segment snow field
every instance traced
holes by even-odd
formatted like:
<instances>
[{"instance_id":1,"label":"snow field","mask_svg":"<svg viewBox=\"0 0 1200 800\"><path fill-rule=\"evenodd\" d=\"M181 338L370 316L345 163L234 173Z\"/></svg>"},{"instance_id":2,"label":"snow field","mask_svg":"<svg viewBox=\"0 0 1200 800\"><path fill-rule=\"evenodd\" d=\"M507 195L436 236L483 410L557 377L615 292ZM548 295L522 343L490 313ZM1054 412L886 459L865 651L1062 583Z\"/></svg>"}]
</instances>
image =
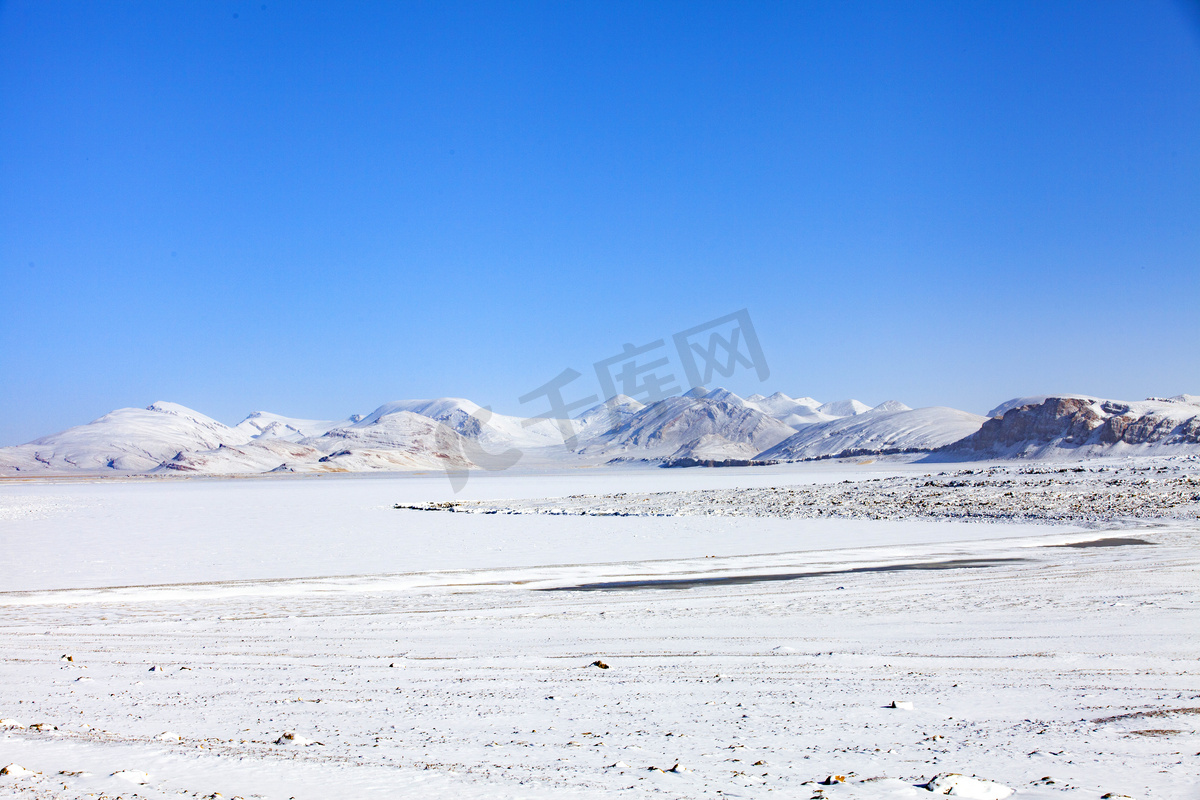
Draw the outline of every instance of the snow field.
<instances>
[{"instance_id":1,"label":"snow field","mask_svg":"<svg viewBox=\"0 0 1200 800\"><path fill-rule=\"evenodd\" d=\"M443 476L423 478L10 484L0 487L0 508L35 508L37 513L0 515L0 535L10 558L0 590L0 764L14 763L39 774L0 776L0 796L29 797L427 797L933 797L923 786L942 773L973 775L1030 798L1193 797L1200 786L1200 640L1200 557L1194 520L1132 522L1106 528L929 521L444 514L394 510L392 504L452 498ZM464 496L532 499L560 494L767 487L926 472L912 466L824 467L680 474L669 470L472 479ZM995 786L944 777L934 784L964 796L995 796ZM574 587L615 582L625 587L581 592Z\"/></svg>"}]
</instances>

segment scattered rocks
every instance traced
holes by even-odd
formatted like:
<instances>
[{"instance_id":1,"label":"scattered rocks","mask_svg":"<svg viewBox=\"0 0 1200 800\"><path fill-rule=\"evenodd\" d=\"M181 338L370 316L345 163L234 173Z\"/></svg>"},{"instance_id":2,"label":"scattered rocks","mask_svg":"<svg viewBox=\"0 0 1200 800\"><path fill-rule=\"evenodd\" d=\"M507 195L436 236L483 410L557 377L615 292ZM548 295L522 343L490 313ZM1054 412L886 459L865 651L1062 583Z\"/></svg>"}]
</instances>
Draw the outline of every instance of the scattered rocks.
<instances>
[{"instance_id":1,"label":"scattered rocks","mask_svg":"<svg viewBox=\"0 0 1200 800\"><path fill-rule=\"evenodd\" d=\"M36 723L29 726L29 730L40 732L58 731L58 727L49 723Z\"/></svg>"},{"instance_id":2,"label":"scattered rocks","mask_svg":"<svg viewBox=\"0 0 1200 800\"><path fill-rule=\"evenodd\" d=\"M800 486L677 491L637 494L584 495L516 501L459 501L411 506L420 510L491 514L516 514L602 516L701 516L766 517L790 519L836 518L851 519L947 519L996 522L1047 521L1092 524L1133 517L1195 519L1200 500L1192 468L1183 463L1170 464L1149 483L1145 467L1123 465L1093 470L1081 467L1069 468L1040 463L1027 466L1006 466L948 471L935 477L903 476Z\"/></svg>"},{"instance_id":3,"label":"scattered rocks","mask_svg":"<svg viewBox=\"0 0 1200 800\"><path fill-rule=\"evenodd\" d=\"M22 730L26 728L24 724L16 720L4 718L6 719L0 719L0 728Z\"/></svg>"}]
</instances>

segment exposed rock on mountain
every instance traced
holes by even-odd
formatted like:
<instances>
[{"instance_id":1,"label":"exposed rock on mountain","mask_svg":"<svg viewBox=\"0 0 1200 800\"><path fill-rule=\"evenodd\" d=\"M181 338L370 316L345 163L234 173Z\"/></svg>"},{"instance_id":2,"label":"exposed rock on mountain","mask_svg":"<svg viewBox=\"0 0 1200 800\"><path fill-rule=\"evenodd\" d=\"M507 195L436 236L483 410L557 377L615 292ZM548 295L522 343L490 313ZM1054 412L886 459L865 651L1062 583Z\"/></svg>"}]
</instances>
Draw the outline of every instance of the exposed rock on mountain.
<instances>
[{"instance_id":1,"label":"exposed rock on mountain","mask_svg":"<svg viewBox=\"0 0 1200 800\"><path fill-rule=\"evenodd\" d=\"M977 433L941 449L940 454L952 457L993 458L1042 458L1194 451L1200 442L1200 404L1194 396L1181 395L1170 399L1154 399L1138 402L1124 402L1081 396L1035 398L1029 403L1011 402L1001 406L1002 414L986 421Z\"/></svg>"}]
</instances>

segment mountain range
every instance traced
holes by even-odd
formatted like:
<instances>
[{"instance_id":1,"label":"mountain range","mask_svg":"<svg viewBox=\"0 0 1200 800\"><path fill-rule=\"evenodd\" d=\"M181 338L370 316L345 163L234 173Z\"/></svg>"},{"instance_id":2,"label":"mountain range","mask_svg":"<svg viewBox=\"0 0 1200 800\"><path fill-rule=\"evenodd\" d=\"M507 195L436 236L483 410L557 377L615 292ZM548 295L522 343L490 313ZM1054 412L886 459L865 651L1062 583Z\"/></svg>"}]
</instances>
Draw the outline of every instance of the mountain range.
<instances>
[{"instance_id":1,"label":"mountain range","mask_svg":"<svg viewBox=\"0 0 1200 800\"><path fill-rule=\"evenodd\" d=\"M944 407L911 408L895 400L871 407L852 399L823 404L809 397L794 398L781 393L743 398L724 389L698 389L647 404L619 394L570 421L504 416L459 398L389 402L367 414L336 420L299 419L256 411L232 427L170 401L116 410L94 421L22 445L0 448L0 475L107 473L245 474L279 472L358 472L379 470L494 469L522 461L531 466L642 462L673 466L729 466L845 457L900 456L940 461L1073 458L1112 455L1200 454L1200 396L1190 395L1125 402L1080 395L1021 397L1003 403L984 416ZM564 432L573 435L571 448L564 446Z\"/></svg>"}]
</instances>

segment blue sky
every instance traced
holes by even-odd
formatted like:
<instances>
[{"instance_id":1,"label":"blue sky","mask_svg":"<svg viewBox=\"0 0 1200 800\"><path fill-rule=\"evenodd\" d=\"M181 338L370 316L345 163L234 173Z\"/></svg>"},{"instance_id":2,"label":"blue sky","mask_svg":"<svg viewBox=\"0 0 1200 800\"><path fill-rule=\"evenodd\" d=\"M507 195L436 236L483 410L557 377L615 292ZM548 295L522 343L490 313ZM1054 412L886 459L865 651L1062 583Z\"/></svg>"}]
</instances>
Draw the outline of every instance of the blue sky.
<instances>
[{"instance_id":1,"label":"blue sky","mask_svg":"<svg viewBox=\"0 0 1200 800\"><path fill-rule=\"evenodd\" d=\"M748 370L721 382L733 389L985 410L1013 395L1075 391L1124 398L1200 391L1200 12L1189 2L1006 2L996 3L238 3L2 3L0 16L0 444L11 444L87 421L113 408L171 399L231 423L255 409L322 419L367 412L385 400L457 394L519 414L517 398L571 366L588 376L593 362L744 307L751 312L772 376L763 384Z\"/></svg>"}]
</instances>

